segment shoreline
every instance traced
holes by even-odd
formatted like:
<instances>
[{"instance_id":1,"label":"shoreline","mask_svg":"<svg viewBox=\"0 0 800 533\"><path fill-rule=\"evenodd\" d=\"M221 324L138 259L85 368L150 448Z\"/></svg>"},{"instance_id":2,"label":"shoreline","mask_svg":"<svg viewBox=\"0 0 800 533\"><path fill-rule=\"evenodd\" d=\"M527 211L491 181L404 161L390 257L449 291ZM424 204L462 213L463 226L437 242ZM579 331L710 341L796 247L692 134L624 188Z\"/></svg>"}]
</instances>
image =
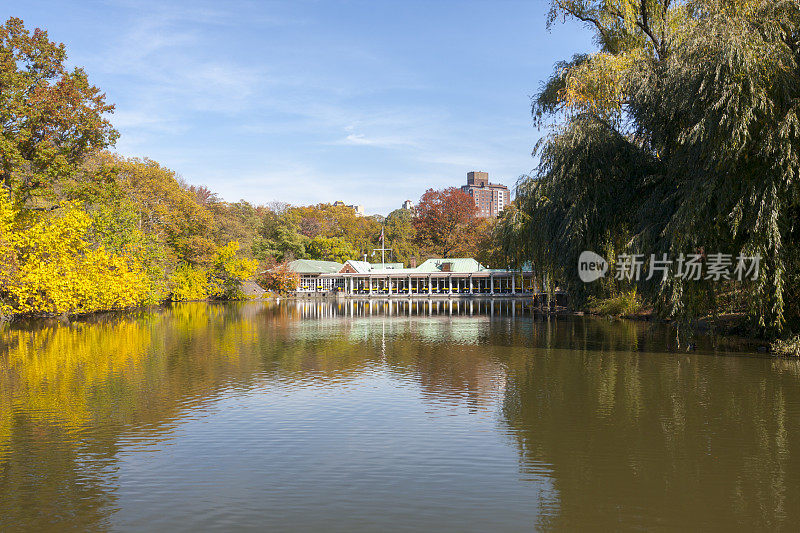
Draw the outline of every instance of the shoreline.
<instances>
[{"instance_id":1,"label":"shoreline","mask_svg":"<svg viewBox=\"0 0 800 533\"><path fill-rule=\"evenodd\" d=\"M14 316L0 318L0 327L30 326L55 322L66 324L97 319L114 318L166 309L173 305L191 303L220 304L258 302L350 302L358 300L374 303L382 300L401 303L405 301L452 301L489 300L481 295L447 295L451 297L417 297L405 295L398 295L367 298L349 297L338 297L334 295L324 295L312 297L299 297L295 295L281 296L265 291L258 295L247 295L243 298L229 299L203 299L172 301L121 309L112 309L56 315L50 314ZM583 310L571 310L564 308L547 309L533 305L530 299L531 305L524 305L533 315L563 318L589 318L614 322L648 323L686 329L687 343L685 352L692 353L694 343L688 341L697 336L730 341L735 345L744 347L734 351L739 351L782 358L797 358L797 354L777 352L773 343L762 338L744 335L738 332L736 327L729 327L734 321L727 317L728 328L716 328L707 317L696 320L694 324L681 325L674 321L661 319L650 312L643 312L630 315L606 315ZM525 302L525 298L509 296L491 299L499 301Z\"/></svg>"}]
</instances>

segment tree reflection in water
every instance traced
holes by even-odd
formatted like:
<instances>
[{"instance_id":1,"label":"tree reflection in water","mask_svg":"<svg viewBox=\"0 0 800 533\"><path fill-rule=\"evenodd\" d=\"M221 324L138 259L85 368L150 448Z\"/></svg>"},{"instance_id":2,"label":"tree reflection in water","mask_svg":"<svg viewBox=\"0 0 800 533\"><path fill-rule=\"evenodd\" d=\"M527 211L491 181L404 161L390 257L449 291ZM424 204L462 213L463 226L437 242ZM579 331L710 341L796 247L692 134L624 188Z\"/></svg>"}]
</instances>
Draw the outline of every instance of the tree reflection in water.
<instances>
[{"instance_id":1,"label":"tree reflection in water","mask_svg":"<svg viewBox=\"0 0 800 533\"><path fill-rule=\"evenodd\" d=\"M99 317L71 322L34 322L4 328L0 340L0 526L102 529L112 526L112 516L119 507L117 469L120 455L134 443L168 441L178 425L216 401L223 394L247 394L280 386L289 391L343 384L380 375L415 388L433 411L449 413L465 407L472 416L487 417L519 452L519 472L525 479L548 478L555 493L541 500L537 526L547 528L687 527L785 527L800 518L800 469L797 464L800 367L795 361L711 354L712 340L701 341L699 354L675 353L674 333L666 327L637 323L535 315L523 302L496 300L375 300L221 304L187 303L148 312Z\"/></svg>"}]
</instances>

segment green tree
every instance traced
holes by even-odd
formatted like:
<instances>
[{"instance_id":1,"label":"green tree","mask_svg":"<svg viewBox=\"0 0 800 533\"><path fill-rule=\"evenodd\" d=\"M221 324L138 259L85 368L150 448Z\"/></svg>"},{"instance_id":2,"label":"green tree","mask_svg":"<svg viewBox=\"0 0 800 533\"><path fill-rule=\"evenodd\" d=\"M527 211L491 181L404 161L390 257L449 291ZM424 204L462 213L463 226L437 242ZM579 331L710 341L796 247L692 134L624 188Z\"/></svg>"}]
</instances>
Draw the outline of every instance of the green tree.
<instances>
[{"instance_id":1,"label":"green tree","mask_svg":"<svg viewBox=\"0 0 800 533\"><path fill-rule=\"evenodd\" d=\"M342 237L331 237L317 236L309 242L307 249L308 254L312 259L334 261L343 263L351 259L359 259L358 250Z\"/></svg>"},{"instance_id":2,"label":"green tree","mask_svg":"<svg viewBox=\"0 0 800 533\"><path fill-rule=\"evenodd\" d=\"M268 262L272 261L282 262L306 257L306 248L309 238L299 233L300 223L300 216L295 210L287 209L279 214L273 211L268 211L262 219L262 224L253 244L254 255L257 259Z\"/></svg>"},{"instance_id":3,"label":"green tree","mask_svg":"<svg viewBox=\"0 0 800 533\"><path fill-rule=\"evenodd\" d=\"M218 200L206 203L212 214L214 222L213 227L214 240L217 245L221 246L230 241L238 241L241 246L241 253L252 258L254 242L258 233L259 226L262 222L261 210L266 212L266 208L258 208L244 200L230 203Z\"/></svg>"},{"instance_id":4,"label":"green tree","mask_svg":"<svg viewBox=\"0 0 800 533\"><path fill-rule=\"evenodd\" d=\"M393 211L387 216L385 224L385 236L388 247L392 248L396 260L401 262L408 263L413 256L420 260L420 251L416 241L417 237L413 217L412 211L405 209L398 209Z\"/></svg>"},{"instance_id":5,"label":"green tree","mask_svg":"<svg viewBox=\"0 0 800 533\"><path fill-rule=\"evenodd\" d=\"M358 256L364 253L369 253L375 246L375 239L379 233L379 223L371 217L360 217L350 208L344 205L318 204L319 205L291 208L300 217L299 232L310 239L320 236L331 238L342 238L358 251Z\"/></svg>"},{"instance_id":6,"label":"green tree","mask_svg":"<svg viewBox=\"0 0 800 533\"><path fill-rule=\"evenodd\" d=\"M0 183L11 195L15 203L31 207L43 207L42 200L53 200L63 182L73 178L86 154L113 144L118 135L105 115L112 112L115 107L106 103L104 93L89 83L86 73L80 68L67 70L65 46L50 41L46 31L36 29L32 33L26 29L22 20L11 17L0 28L0 123L2 127L0 138Z\"/></svg>"},{"instance_id":7,"label":"green tree","mask_svg":"<svg viewBox=\"0 0 800 533\"><path fill-rule=\"evenodd\" d=\"M800 46L796 35L800 22L800 7L796 1L696 0L675 3L668 1L554 1L550 21L562 15L585 21L594 31L602 50L561 64L533 102L533 114L540 119L554 117L557 126L537 148L541 161L535 175L519 184L517 212L503 219L498 229L509 255L520 249L513 260L531 259L566 282L576 303L598 291L608 295L631 288L610 284L588 287L577 279L577 255L582 250L651 254L724 253L762 256L760 275L756 281L688 281L674 277L640 281L636 287L663 315L685 320L722 310L747 311L755 328L770 335L798 328L800 316L797 303L784 297L800 290L799 269L800 169Z\"/></svg>"}]
</instances>

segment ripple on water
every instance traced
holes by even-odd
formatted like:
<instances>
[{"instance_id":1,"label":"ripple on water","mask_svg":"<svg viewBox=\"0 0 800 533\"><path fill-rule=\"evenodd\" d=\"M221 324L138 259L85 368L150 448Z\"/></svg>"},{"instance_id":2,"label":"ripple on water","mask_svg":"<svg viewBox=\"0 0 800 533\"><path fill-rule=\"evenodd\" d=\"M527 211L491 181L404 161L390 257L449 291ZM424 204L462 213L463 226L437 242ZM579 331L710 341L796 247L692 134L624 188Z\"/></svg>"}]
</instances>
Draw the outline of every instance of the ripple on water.
<instances>
[{"instance_id":1,"label":"ripple on water","mask_svg":"<svg viewBox=\"0 0 800 533\"><path fill-rule=\"evenodd\" d=\"M800 470L793 467L800 439L800 374L795 366L757 358L669 353L669 332L601 321L530 318L520 306L470 307L403 307L369 318L369 307L316 309L266 304L187 304L146 316L6 332L0 364L0 529L232 530L247 529L368 531L416 529L460 531L664 527L779 529L800 520Z\"/></svg>"}]
</instances>

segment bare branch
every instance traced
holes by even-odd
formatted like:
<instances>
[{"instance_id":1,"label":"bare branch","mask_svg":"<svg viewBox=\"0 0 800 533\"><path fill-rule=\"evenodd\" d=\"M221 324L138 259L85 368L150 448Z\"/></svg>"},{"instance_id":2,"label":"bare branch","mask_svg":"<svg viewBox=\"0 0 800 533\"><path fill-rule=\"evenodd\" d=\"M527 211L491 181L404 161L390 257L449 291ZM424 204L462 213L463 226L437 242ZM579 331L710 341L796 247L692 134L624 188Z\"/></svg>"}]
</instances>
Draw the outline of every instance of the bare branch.
<instances>
[{"instance_id":1,"label":"bare branch","mask_svg":"<svg viewBox=\"0 0 800 533\"><path fill-rule=\"evenodd\" d=\"M648 17L648 11L646 3L646 0L641 0L640 5L641 17L641 21L637 20L636 23L640 28L650 39L653 44L657 56L661 59L661 44L650 28Z\"/></svg>"},{"instance_id":2,"label":"bare branch","mask_svg":"<svg viewBox=\"0 0 800 533\"><path fill-rule=\"evenodd\" d=\"M662 53L663 51L666 38L667 16L668 11L672 0L665 0L663 6L661 17L661 40Z\"/></svg>"},{"instance_id":3,"label":"bare branch","mask_svg":"<svg viewBox=\"0 0 800 533\"><path fill-rule=\"evenodd\" d=\"M584 22L595 26L602 37L605 43L611 42L606 28L604 28L599 19L581 13L569 6L564 5L562 2L557 0L558 6L570 15Z\"/></svg>"}]
</instances>

